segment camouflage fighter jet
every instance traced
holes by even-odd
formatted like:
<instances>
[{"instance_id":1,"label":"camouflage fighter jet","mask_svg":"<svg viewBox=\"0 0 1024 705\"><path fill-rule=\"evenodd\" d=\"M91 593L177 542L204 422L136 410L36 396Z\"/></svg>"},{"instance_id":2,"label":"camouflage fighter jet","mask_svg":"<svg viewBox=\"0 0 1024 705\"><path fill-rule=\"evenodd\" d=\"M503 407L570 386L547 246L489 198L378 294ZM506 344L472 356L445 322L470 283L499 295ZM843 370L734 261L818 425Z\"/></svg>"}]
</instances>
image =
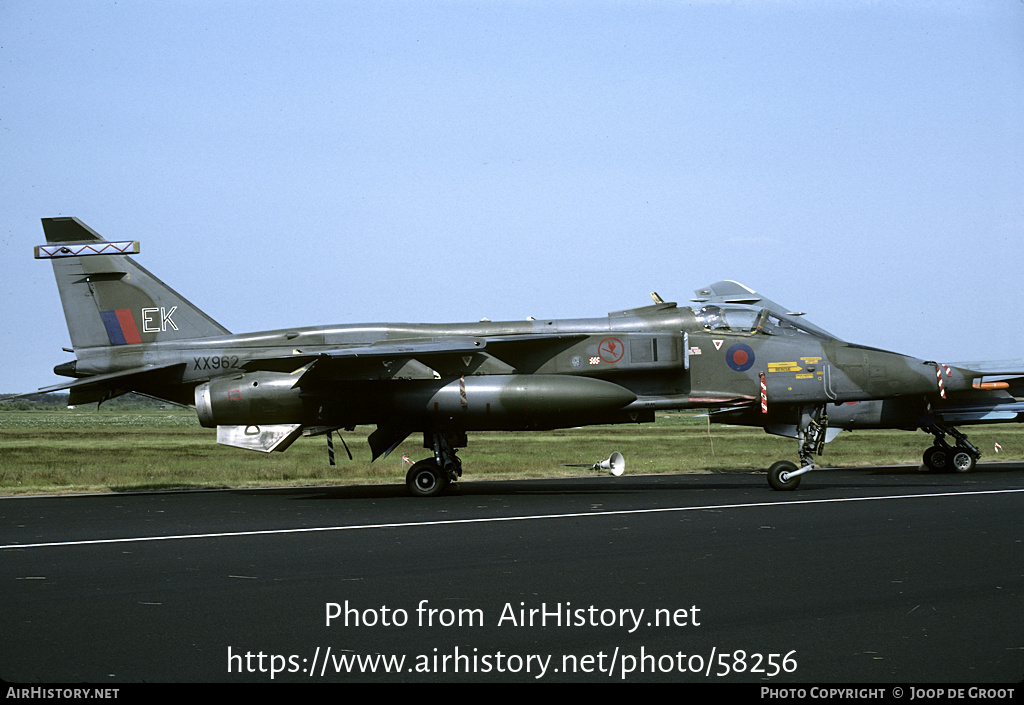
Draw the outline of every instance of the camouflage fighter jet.
<instances>
[{"instance_id":1,"label":"camouflage fighter jet","mask_svg":"<svg viewBox=\"0 0 1024 705\"><path fill-rule=\"evenodd\" d=\"M436 496L463 474L458 449L466 446L468 432L483 430L542 430L596 424L653 422L657 410L704 408L732 410L793 423L801 464L780 460L769 469L769 485L778 490L795 489L827 437L831 410L847 402L916 400L927 403L952 392L969 391L982 374L841 341L741 286L739 299L690 308L654 298L655 304L592 318L448 324L347 324L232 334L133 260L138 241L109 242L75 218L42 219L47 245L36 248L36 257L52 263L76 359L56 366L54 372L73 379L38 391L70 390L69 404L100 402L130 391L195 407L202 426L216 428L218 443L263 452L284 451L300 436L328 435L360 425L376 425L369 438L373 460L388 454L412 433L422 433L424 447L433 453L410 468L406 485L415 496ZM721 281L710 292L733 284Z\"/></svg>"}]
</instances>

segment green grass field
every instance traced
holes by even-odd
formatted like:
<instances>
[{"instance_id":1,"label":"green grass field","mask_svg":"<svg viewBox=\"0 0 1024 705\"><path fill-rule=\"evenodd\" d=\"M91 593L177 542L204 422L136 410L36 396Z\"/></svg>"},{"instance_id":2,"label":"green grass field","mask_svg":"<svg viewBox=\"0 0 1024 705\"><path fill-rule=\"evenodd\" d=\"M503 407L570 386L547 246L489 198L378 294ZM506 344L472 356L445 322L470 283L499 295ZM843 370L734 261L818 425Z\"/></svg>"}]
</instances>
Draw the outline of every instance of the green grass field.
<instances>
[{"instance_id":1,"label":"green grass field","mask_svg":"<svg viewBox=\"0 0 1024 705\"><path fill-rule=\"evenodd\" d=\"M404 453L415 461L428 456L417 433L389 457L371 464L366 436L373 428L367 427L343 435L355 459L351 462L336 440L337 466L328 466L325 437L301 438L285 453L262 454L217 445L214 430L199 427L194 413L183 410L159 411L83 410L62 411L0 411L0 495L71 492L114 492L153 489L385 483L403 484L408 465L401 460ZM776 459L796 459L796 441L767 435L759 429L708 425L705 417L679 413L660 414L655 424L592 427L533 433L482 432L469 434L469 447L460 451L467 480L587 475L587 468L562 467L563 463L593 463L604 459L617 450L626 457L626 474L649 474L764 471ZM921 453L932 441L926 434L895 431L845 432L827 446L819 464L829 468L920 463ZM985 455L983 461L1024 459L1024 427L1018 424L999 424L964 429ZM996 441L1003 447L999 454L992 452Z\"/></svg>"}]
</instances>

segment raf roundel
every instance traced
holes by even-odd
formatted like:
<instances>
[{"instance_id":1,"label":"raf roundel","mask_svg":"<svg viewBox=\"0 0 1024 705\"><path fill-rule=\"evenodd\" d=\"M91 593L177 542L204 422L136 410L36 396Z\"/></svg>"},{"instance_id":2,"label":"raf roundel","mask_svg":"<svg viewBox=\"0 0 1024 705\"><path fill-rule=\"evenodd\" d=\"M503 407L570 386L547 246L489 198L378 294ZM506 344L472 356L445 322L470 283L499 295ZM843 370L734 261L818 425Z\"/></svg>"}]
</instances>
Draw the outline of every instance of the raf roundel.
<instances>
[{"instance_id":1,"label":"raf roundel","mask_svg":"<svg viewBox=\"0 0 1024 705\"><path fill-rule=\"evenodd\" d=\"M755 357L753 350L748 346L742 343L736 343L727 350L726 359L730 368L738 372L742 372L749 369L754 365Z\"/></svg>"}]
</instances>

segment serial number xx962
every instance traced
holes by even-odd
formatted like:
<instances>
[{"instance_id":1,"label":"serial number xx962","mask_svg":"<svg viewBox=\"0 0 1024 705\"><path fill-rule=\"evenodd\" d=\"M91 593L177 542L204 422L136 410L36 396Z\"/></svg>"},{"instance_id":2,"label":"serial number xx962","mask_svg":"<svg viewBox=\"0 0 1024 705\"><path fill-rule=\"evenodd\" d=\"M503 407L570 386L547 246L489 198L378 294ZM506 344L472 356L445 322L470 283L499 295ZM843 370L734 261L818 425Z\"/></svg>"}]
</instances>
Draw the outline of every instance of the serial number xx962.
<instances>
[{"instance_id":1,"label":"serial number xx962","mask_svg":"<svg viewBox=\"0 0 1024 705\"><path fill-rule=\"evenodd\" d=\"M222 356L218 357L194 357L194 370L214 370L235 368L239 367L239 356Z\"/></svg>"}]
</instances>

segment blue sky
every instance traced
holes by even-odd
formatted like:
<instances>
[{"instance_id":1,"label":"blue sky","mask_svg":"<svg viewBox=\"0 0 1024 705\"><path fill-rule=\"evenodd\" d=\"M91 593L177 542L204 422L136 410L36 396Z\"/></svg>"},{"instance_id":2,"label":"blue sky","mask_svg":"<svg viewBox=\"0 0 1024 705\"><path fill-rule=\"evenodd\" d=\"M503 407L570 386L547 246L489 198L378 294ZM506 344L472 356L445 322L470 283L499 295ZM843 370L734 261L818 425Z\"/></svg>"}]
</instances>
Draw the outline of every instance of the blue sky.
<instances>
[{"instance_id":1,"label":"blue sky","mask_svg":"<svg viewBox=\"0 0 1024 705\"><path fill-rule=\"evenodd\" d=\"M449 321L591 316L649 303L648 291L686 303L696 288L720 279L738 279L846 339L941 361L1024 358L1020 350L1024 237L1024 3L1015 1L511 2L95 1L67 3L3 0L0 14L0 392L27 391L59 380L51 373L69 342L49 263L32 260L32 247L44 241L38 218L73 214L110 239L141 239L140 262L234 332L300 325L377 321Z\"/></svg>"}]
</instances>

